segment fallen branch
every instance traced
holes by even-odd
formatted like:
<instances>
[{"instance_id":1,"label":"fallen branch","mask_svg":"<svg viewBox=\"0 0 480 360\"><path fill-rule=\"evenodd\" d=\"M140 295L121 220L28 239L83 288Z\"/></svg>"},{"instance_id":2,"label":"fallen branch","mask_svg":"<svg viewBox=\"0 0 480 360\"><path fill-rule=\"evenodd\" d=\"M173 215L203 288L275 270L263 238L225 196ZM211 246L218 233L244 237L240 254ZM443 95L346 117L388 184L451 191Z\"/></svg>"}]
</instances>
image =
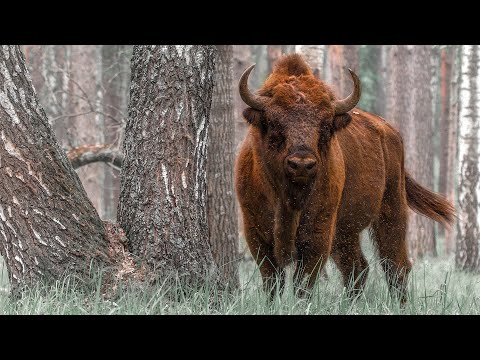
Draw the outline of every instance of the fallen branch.
<instances>
[{"instance_id":1,"label":"fallen branch","mask_svg":"<svg viewBox=\"0 0 480 360\"><path fill-rule=\"evenodd\" d=\"M110 145L101 144L103 145L83 145L72 149L67 152L67 156L75 170L85 165L96 162L103 162L108 163L113 165L119 169L122 167L124 156L119 150L110 148Z\"/></svg>"}]
</instances>

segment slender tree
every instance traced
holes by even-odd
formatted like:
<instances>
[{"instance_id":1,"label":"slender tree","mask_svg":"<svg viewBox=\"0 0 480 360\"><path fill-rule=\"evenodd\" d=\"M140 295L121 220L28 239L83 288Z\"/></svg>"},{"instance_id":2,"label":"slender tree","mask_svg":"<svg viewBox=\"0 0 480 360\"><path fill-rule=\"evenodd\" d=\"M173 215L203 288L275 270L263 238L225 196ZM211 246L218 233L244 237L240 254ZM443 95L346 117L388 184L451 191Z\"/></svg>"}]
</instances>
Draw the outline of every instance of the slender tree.
<instances>
[{"instance_id":1,"label":"slender tree","mask_svg":"<svg viewBox=\"0 0 480 360\"><path fill-rule=\"evenodd\" d=\"M479 76L479 45L464 45L462 51L460 95L459 133L458 154L459 158L458 171L460 177L458 185L458 217L455 258L456 267L463 270L478 271L479 267L479 239L480 235L478 215L479 209L478 189L479 185L479 147L478 143L479 131L479 96L478 92Z\"/></svg>"},{"instance_id":2,"label":"slender tree","mask_svg":"<svg viewBox=\"0 0 480 360\"><path fill-rule=\"evenodd\" d=\"M327 56L326 80L333 88L336 94L339 98L343 98L352 92L352 84L348 69L349 68L357 72L359 68L359 59L358 57L359 45L328 45Z\"/></svg>"},{"instance_id":3,"label":"slender tree","mask_svg":"<svg viewBox=\"0 0 480 360\"><path fill-rule=\"evenodd\" d=\"M325 46L323 45L296 45L295 50L298 53L302 54L305 58L310 66L311 66L314 73L316 77L324 79L324 72Z\"/></svg>"},{"instance_id":4,"label":"slender tree","mask_svg":"<svg viewBox=\"0 0 480 360\"><path fill-rule=\"evenodd\" d=\"M410 109L411 102L412 76L412 67L408 65L412 63L412 56L411 49L406 45L391 45L389 51L388 57L389 69L387 98L386 111L386 116L403 135L404 133L403 129L408 122L408 116Z\"/></svg>"},{"instance_id":5,"label":"slender tree","mask_svg":"<svg viewBox=\"0 0 480 360\"><path fill-rule=\"evenodd\" d=\"M433 159L431 138L433 133L431 79L431 46L420 46L392 45L389 51L389 83L387 101L387 117L401 133L404 141L405 151L405 167L422 185L431 188L433 184ZM407 233L411 256L415 259L428 255L436 255L436 248L434 238L432 221L411 211Z\"/></svg>"},{"instance_id":6,"label":"slender tree","mask_svg":"<svg viewBox=\"0 0 480 360\"><path fill-rule=\"evenodd\" d=\"M236 86L243 72L246 68L252 64L252 55L251 46L247 45L233 45L233 90L235 125L235 149L237 150L241 141L244 139L248 124L243 118L242 113L245 107L245 105L240 96Z\"/></svg>"},{"instance_id":7,"label":"slender tree","mask_svg":"<svg viewBox=\"0 0 480 360\"><path fill-rule=\"evenodd\" d=\"M229 45L217 46L216 79L213 92L208 144L207 179L207 206L210 244L215 261L224 277L234 285L238 285L238 232L236 199L234 189L234 180L233 173L235 157L234 139L235 133L234 129L232 80L233 74L233 46Z\"/></svg>"},{"instance_id":8,"label":"slender tree","mask_svg":"<svg viewBox=\"0 0 480 360\"><path fill-rule=\"evenodd\" d=\"M145 46L134 46L132 60L131 95L123 148L125 156L121 174L121 189L118 212L118 222L125 231L130 249L149 269L154 269L159 275L174 272L192 281L203 280L207 272L215 271L215 266L208 240L206 205L206 182L207 134L215 72L215 46L185 45L174 46L158 45Z\"/></svg>"},{"instance_id":9,"label":"slender tree","mask_svg":"<svg viewBox=\"0 0 480 360\"><path fill-rule=\"evenodd\" d=\"M441 172L441 176L446 176L445 193L450 201L455 204L457 197L457 185L459 182L459 174L457 170L458 150L458 131L460 104L461 63L462 47L455 44L452 48L452 59L451 80L449 86L450 91L449 100L448 125L448 138L444 145L448 148L448 155L446 160L447 166L445 172ZM445 230L446 253L452 252L455 246L456 227L454 226Z\"/></svg>"},{"instance_id":10,"label":"slender tree","mask_svg":"<svg viewBox=\"0 0 480 360\"><path fill-rule=\"evenodd\" d=\"M412 49L412 81L411 102L408 123L408 127L405 128L404 139L406 151L405 166L417 181L428 188L433 188L433 131L432 90L431 86L432 78L431 65L432 45L415 45ZM412 212L409 222L407 234L410 247L410 254L415 258L421 258L427 255L437 256L434 232L434 225L432 220Z\"/></svg>"},{"instance_id":11,"label":"slender tree","mask_svg":"<svg viewBox=\"0 0 480 360\"><path fill-rule=\"evenodd\" d=\"M64 152L59 146L44 111L39 104L38 98L32 85L23 54L18 46L9 46L3 45L0 52L0 127L1 131L0 154L0 252L6 263L11 285L14 290L25 284L32 284L40 278L57 278L66 273L75 273L85 278L93 261L105 265L113 264L112 252L105 234L104 226L86 194L77 175L73 169Z\"/></svg>"},{"instance_id":12,"label":"slender tree","mask_svg":"<svg viewBox=\"0 0 480 360\"><path fill-rule=\"evenodd\" d=\"M127 111L129 96L130 74L130 61L133 46L129 45L102 45L102 84L103 100L102 107L105 122L104 131L105 144L109 145L111 151L115 151L120 148L127 116ZM116 219L116 215L120 190L120 174L116 167L109 166L105 168L103 196L103 216L107 219ZM107 164L112 165L108 161Z\"/></svg>"}]
</instances>

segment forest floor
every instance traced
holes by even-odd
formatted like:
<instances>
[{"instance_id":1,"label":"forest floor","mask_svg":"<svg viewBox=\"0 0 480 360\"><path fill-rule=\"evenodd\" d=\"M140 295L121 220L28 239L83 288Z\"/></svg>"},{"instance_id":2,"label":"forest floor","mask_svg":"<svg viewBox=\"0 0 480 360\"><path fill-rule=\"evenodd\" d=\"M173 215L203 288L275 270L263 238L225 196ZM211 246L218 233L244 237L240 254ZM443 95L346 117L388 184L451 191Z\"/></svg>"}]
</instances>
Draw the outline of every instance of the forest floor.
<instances>
[{"instance_id":1,"label":"forest floor","mask_svg":"<svg viewBox=\"0 0 480 360\"><path fill-rule=\"evenodd\" d=\"M291 281L292 271L287 272L288 279L286 288L282 296L269 303L262 289L260 275L254 261L243 261L240 267L241 286L232 293L205 287L192 292L187 296L177 289L161 284L146 291L120 290L116 298L109 300L103 300L98 285L97 290L87 294L78 291L71 278L60 280L46 290L34 289L28 290L19 301L11 301L8 296L8 281L5 266L0 262L0 314L373 314L480 314L480 276L455 270L453 259L444 257L423 259L414 264L409 283L409 300L405 308L401 309L398 302L389 295L384 275L373 251L366 250L370 265L370 270L364 293L353 303L346 297L339 272L330 260L327 264L328 280L319 280L315 286L313 295L310 300L299 299L294 294Z\"/></svg>"}]
</instances>

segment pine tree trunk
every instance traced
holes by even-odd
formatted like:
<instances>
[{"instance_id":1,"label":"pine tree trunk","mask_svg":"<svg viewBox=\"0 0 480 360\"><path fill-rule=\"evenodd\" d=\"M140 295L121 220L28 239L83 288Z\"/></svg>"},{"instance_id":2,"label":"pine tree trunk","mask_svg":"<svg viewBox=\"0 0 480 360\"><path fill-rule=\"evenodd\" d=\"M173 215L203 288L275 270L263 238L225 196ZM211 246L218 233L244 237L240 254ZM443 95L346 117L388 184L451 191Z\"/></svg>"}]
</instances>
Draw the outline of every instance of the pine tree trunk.
<instances>
[{"instance_id":1,"label":"pine tree trunk","mask_svg":"<svg viewBox=\"0 0 480 360\"><path fill-rule=\"evenodd\" d=\"M282 46L280 45L267 45L268 65L267 74L270 74L273 70L274 65L277 60L282 56Z\"/></svg>"},{"instance_id":2,"label":"pine tree trunk","mask_svg":"<svg viewBox=\"0 0 480 360\"><path fill-rule=\"evenodd\" d=\"M215 266L208 240L208 230L206 208L206 184L207 134L215 72L215 46L199 46L143 45L134 47L132 59L131 97L123 147L125 157L121 174L121 190L117 215L119 223L125 231L131 251L160 275L175 272L185 276L185 280L195 281L204 279L207 272L214 271Z\"/></svg>"},{"instance_id":3,"label":"pine tree trunk","mask_svg":"<svg viewBox=\"0 0 480 360\"><path fill-rule=\"evenodd\" d=\"M457 185L459 182L459 174L457 170L458 152L458 132L460 104L461 60L461 46L457 45L453 45L451 51L451 81L445 85L449 88L449 96L447 96L449 104L447 123L448 123L448 135L443 146L448 147L448 153L446 161L447 165L445 171L440 173L440 176L446 178L445 191L448 200L455 205L456 201ZM445 237L446 253L448 254L452 252L455 246L456 226L445 229Z\"/></svg>"},{"instance_id":4,"label":"pine tree trunk","mask_svg":"<svg viewBox=\"0 0 480 360\"><path fill-rule=\"evenodd\" d=\"M233 172L235 157L234 139L235 133L233 111L233 94L232 90L233 78L233 45L221 45L217 46L216 79L213 91L210 125L208 137L207 188L207 205L210 243L214 259L225 279L235 286L238 286L238 230L236 200L234 190L234 176Z\"/></svg>"},{"instance_id":5,"label":"pine tree trunk","mask_svg":"<svg viewBox=\"0 0 480 360\"><path fill-rule=\"evenodd\" d=\"M348 67L358 73L359 65L358 53L359 47L358 45L328 45L327 60L327 67L326 78L328 83L333 89L338 98L344 98L350 94L353 89L352 79L347 69Z\"/></svg>"},{"instance_id":6,"label":"pine tree trunk","mask_svg":"<svg viewBox=\"0 0 480 360\"><path fill-rule=\"evenodd\" d=\"M248 127L247 122L243 118L242 112L246 107L239 94L238 87L238 82L243 72L246 68L252 64L251 54L252 55L250 46L246 45L233 45L233 91L235 118L235 152L237 152L239 145L244 138Z\"/></svg>"},{"instance_id":7,"label":"pine tree trunk","mask_svg":"<svg viewBox=\"0 0 480 360\"><path fill-rule=\"evenodd\" d=\"M23 45L26 58L26 63L32 77L32 82L40 102L55 133L58 142L64 148L68 148L68 141L67 136L69 133L67 127L66 116L68 113L69 91L68 93L69 79L71 46L65 45Z\"/></svg>"},{"instance_id":8,"label":"pine tree trunk","mask_svg":"<svg viewBox=\"0 0 480 360\"><path fill-rule=\"evenodd\" d=\"M308 63L311 67L316 77L322 79L324 78L324 73L323 66L324 68L325 49L325 45L296 45L295 49L297 53L299 53L303 55Z\"/></svg>"},{"instance_id":9,"label":"pine tree trunk","mask_svg":"<svg viewBox=\"0 0 480 360\"><path fill-rule=\"evenodd\" d=\"M101 63L101 48L97 45L73 45L71 48L71 67L69 75L69 114L71 114L66 121L67 127L69 134L69 148L75 147L88 144L104 144L104 118L100 110L102 91L99 91L99 85L101 81L101 67L97 66ZM103 218L103 197L104 177L105 173L104 164L97 163L80 168L78 172L80 178L88 195L100 216Z\"/></svg>"},{"instance_id":10,"label":"pine tree trunk","mask_svg":"<svg viewBox=\"0 0 480 360\"><path fill-rule=\"evenodd\" d=\"M128 45L102 45L102 79L104 91L103 102L103 112L106 114L105 119L105 144L107 144L114 150L120 148L127 116L130 75L130 63L132 46ZM116 216L120 191L120 172L111 167L105 169L103 205L103 210L104 218L109 219L116 219Z\"/></svg>"},{"instance_id":11,"label":"pine tree trunk","mask_svg":"<svg viewBox=\"0 0 480 360\"><path fill-rule=\"evenodd\" d=\"M454 202L454 195L447 192L447 182L449 178L454 176L454 164L449 164L449 140L450 126L456 123L456 119L450 119L450 111L451 105L450 96L451 84L455 81L452 77L452 66L455 46L449 46L440 50L440 121L439 125L440 131L439 160L439 177L438 192L445 194L450 201ZM451 230L439 227L439 233L445 237L445 253L448 254L452 251L453 245Z\"/></svg>"},{"instance_id":12,"label":"pine tree trunk","mask_svg":"<svg viewBox=\"0 0 480 360\"><path fill-rule=\"evenodd\" d=\"M479 168L478 164L479 156L478 138L479 134L479 98L478 94L479 76L479 45L464 45L462 55L460 93L459 138L458 150L459 154L459 165L458 172L460 176L458 191L458 216L455 259L457 268L462 270L479 271L479 238L480 237L478 216L479 208L478 190L479 182Z\"/></svg>"},{"instance_id":13,"label":"pine tree trunk","mask_svg":"<svg viewBox=\"0 0 480 360\"><path fill-rule=\"evenodd\" d=\"M409 115L411 104L411 92L413 84L412 77L412 69L410 65L413 59L411 51L407 45L392 45L389 50L388 59L389 57L388 87L386 107L386 118L399 130L402 135L406 135L404 129L409 119Z\"/></svg>"},{"instance_id":14,"label":"pine tree trunk","mask_svg":"<svg viewBox=\"0 0 480 360\"><path fill-rule=\"evenodd\" d=\"M21 284L31 284L43 277L56 279L66 272L86 277L92 260L96 259L105 264L110 264L107 242L104 237L104 226L86 194L77 175L73 169L64 152L57 143L44 111L38 103L38 98L32 85L23 54L18 46L9 46L3 45L0 52L0 122L1 126L0 159L0 251L6 263L12 288L17 290Z\"/></svg>"},{"instance_id":15,"label":"pine tree trunk","mask_svg":"<svg viewBox=\"0 0 480 360\"><path fill-rule=\"evenodd\" d=\"M433 130L432 96L431 87L432 76L431 69L431 45L415 45L412 50L413 72L412 91L410 91L412 101L410 107L408 126L405 130L404 140L406 151L406 157L405 166L415 180L429 189L433 189L433 148L432 144ZM410 254L414 259L423 257L427 255L436 256L436 245L434 239L434 225L432 220L411 211L408 227L407 236L410 247Z\"/></svg>"}]
</instances>

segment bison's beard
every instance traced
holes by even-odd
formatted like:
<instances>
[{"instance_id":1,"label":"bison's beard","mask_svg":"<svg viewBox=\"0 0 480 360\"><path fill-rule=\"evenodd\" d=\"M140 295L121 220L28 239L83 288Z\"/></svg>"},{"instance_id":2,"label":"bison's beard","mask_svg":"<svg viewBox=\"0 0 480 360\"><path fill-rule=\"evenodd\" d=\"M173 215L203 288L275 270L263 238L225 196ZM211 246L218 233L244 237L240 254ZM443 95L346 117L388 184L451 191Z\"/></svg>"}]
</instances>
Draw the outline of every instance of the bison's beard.
<instances>
[{"instance_id":1,"label":"bison's beard","mask_svg":"<svg viewBox=\"0 0 480 360\"><path fill-rule=\"evenodd\" d=\"M312 190L314 182L312 181L306 183L300 183L290 182L286 188L286 201L289 207L293 210L302 210L305 206Z\"/></svg>"}]
</instances>

